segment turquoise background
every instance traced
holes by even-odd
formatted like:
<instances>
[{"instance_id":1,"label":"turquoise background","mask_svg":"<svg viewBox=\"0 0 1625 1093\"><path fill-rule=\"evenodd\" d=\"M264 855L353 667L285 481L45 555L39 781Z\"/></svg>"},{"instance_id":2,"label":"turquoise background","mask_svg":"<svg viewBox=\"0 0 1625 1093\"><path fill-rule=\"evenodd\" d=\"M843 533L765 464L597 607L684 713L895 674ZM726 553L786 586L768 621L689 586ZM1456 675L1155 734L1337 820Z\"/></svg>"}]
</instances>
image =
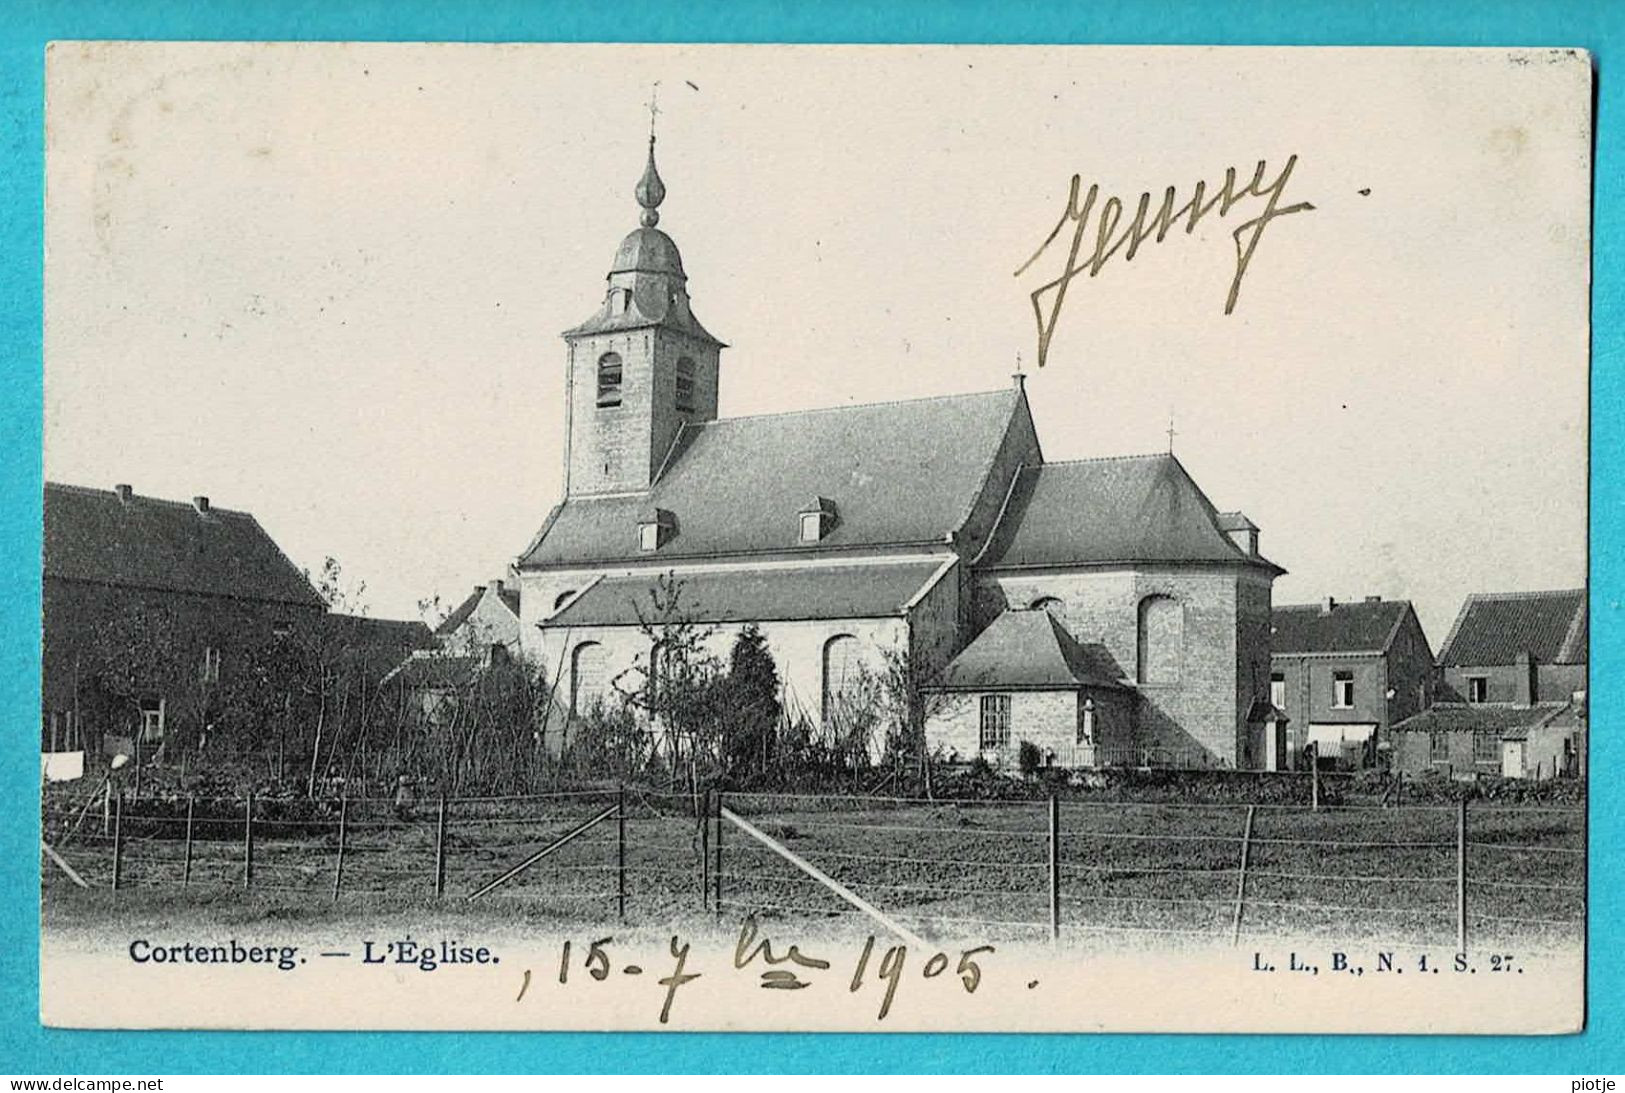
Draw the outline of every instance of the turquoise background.
<instances>
[{"instance_id":1,"label":"turquoise background","mask_svg":"<svg viewBox=\"0 0 1625 1093\"><path fill-rule=\"evenodd\" d=\"M1427 3L1320 2L972 3L919 0L881 4L573 2L248 2L128 3L0 3L0 238L6 253L0 272L0 342L7 382L0 392L0 556L6 580L0 582L0 698L9 762L0 768L0 892L0 1072L24 1074L279 1072L914 1071L1380 1072L1384 1071L1605 1073L1625 1069L1621 983L1625 947L1609 927L1625 910L1625 819L1619 783L1607 775L1594 780L1591 914L1597 942L1591 950L1588 1030L1578 1037L1526 1038L924 1035L112 1033L45 1030L37 1023L37 734L41 370L40 355L44 45L55 38L1086 43L1571 46L1592 50L1598 71L1593 320L1592 636L1593 770L1619 770L1625 745L1615 733L1625 691L1625 642L1618 628L1625 502L1620 322L1625 305L1625 257L1621 251L1625 185L1620 58L1625 56L1625 4L1605 1ZM1507 513L1508 533L1535 515Z\"/></svg>"}]
</instances>

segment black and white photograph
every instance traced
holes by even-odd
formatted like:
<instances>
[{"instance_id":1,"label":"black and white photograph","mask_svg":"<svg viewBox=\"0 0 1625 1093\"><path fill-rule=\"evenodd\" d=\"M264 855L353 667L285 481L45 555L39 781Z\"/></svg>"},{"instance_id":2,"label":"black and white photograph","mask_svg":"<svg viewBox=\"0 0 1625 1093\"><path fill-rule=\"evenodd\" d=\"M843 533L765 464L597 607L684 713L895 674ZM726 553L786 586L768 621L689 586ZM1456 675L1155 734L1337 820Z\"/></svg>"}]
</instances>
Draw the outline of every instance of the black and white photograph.
<instances>
[{"instance_id":1,"label":"black and white photograph","mask_svg":"<svg viewBox=\"0 0 1625 1093\"><path fill-rule=\"evenodd\" d=\"M40 899L42 1020L53 1026L116 1028L1573 1033L1585 1025L1591 58L1581 50L963 46L531 45L56 41L47 55Z\"/></svg>"}]
</instances>

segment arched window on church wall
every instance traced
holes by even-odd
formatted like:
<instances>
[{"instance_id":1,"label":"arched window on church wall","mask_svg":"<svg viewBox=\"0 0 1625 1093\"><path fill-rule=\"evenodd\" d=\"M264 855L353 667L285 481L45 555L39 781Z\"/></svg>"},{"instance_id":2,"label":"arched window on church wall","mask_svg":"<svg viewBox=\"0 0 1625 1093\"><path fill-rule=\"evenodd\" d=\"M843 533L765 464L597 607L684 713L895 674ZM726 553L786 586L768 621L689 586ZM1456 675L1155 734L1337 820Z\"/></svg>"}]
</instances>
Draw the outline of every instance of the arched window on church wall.
<instances>
[{"instance_id":1,"label":"arched window on church wall","mask_svg":"<svg viewBox=\"0 0 1625 1093\"><path fill-rule=\"evenodd\" d=\"M1161 684L1178 682L1180 675L1183 641L1184 607L1178 600L1166 595L1153 595L1140 601L1138 612L1137 679L1143 684Z\"/></svg>"},{"instance_id":2,"label":"arched window on church wall","mask_svg":"<svg viewBox=\"0 0 1625 1093\"><path fill-rule=\"evenodd\" d=\"M571 696L571 713L577 716L586 715L596 706L606 703L607 665L606 654L603 646L596 642L583 642L575 647L572 657Z\"/></svg>"},{"instance_id":3,"label":"arched window on church wall","mask_svg":"<svg viewBox=\"0 0 1625 1093\"><path fill-rule=\"evenodd\" d=\"M849 634L840 634L831 638L825 643L823 656L822 718L825 727L836 727L846 710L847 704L854 700L862 676L861 647L857 638Z\"/></svg>"}]
</instances>

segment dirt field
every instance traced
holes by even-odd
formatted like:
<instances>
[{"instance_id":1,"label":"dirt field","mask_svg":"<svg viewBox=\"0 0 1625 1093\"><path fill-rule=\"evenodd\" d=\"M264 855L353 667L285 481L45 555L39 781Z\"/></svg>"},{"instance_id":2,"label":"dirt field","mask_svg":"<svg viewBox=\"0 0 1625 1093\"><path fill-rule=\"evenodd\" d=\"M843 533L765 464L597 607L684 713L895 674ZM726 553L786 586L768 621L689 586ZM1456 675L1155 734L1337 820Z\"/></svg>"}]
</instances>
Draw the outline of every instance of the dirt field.
<instances>
[{"instance_id":1,"label":"dirt field","mask_svg":"<svg viewBox=\"0 0 1625 1093\"><path fill-rule=\"evenodd\" d=\"M298 811L257 805L249 883L242 801L196 803L188 865L184 801L127 803L104 835L102 815L47 815L47 836L92 889L80 889L49 863L44 874L47 922L92 921L112 911L190 907L225 913L332 920L429 905L496 921L618 922L622 831L613 790L554 797L453 801L445 815L443 896L435 898L438 803L417 804L406 816L385 801L351 801L344 807L342 869L337 809ZM1454 807L1352 808L1255 807L1248 837L1246 805L1067 801L1060 806L1057 859L1062 933L1166 943L1232 938L1241 894L1240 936L1369 938L1395 944L1453 944L1457 919L1457 812ZM1015 938L1047 937L1050 919L1048 805L1044 802L941 802L729 794L726 807L772 840L909 927L926 933ZM715 827L702 831L687 797L627 793L624 829L625 914L628 925L711 920L719 876L723 915L800 922L868 922L832 890L731 822L723 823L719 860ZM1477 804L1468 809L1467 902L1470 934L1478 941L1565 948L1583 937L1585 863L1583 810ZM586 821L609 812L597 825L471 902L467 899ZM120 837L118 892L112 889L114 829Z\"/></svg>"}]
</instances>

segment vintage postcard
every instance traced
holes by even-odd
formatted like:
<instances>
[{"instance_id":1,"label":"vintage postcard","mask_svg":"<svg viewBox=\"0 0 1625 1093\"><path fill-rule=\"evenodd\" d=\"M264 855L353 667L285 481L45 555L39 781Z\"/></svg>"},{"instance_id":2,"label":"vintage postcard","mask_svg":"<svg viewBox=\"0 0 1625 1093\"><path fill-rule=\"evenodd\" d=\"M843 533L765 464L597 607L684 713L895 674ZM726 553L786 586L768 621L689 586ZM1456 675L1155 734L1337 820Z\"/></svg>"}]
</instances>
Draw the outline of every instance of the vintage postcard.
<instances>
[{"instance_id":1,"label":"vintage postcard","mask_svg":"<svg viewBox=\"0 0 1625 1093\"><path fill-rule=\"evenodd\" d=\"M650 46L61 42L48 50L41 818L41 1019L69 1027L1570 1033L1586 1022L1588 323L1592 61L1582 50Z\"/></svg>"}]
</instances>

